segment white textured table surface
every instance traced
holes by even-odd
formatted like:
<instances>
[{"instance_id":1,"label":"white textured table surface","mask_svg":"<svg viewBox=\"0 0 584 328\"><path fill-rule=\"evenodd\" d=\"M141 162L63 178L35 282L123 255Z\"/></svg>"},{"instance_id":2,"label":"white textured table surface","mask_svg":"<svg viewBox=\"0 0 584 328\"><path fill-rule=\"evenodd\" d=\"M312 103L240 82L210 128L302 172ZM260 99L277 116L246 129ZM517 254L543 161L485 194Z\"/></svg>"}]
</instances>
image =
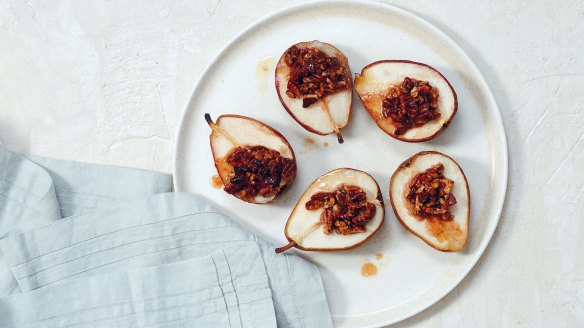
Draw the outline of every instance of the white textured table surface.
<instances>
[{"instance_id":1,"label":"white textured table surface","mask_svg":"<svg viewBox=\"0 0 584 328\"><path fill-rule=\"evenodd\" d=\"M498 229L481 260L464 281L444 299L424 312L395 326L458 326L575 327L584 324L584 94L584 1L554 1L474 2L414 0L390 2L421 16L444 31L466 51L484 74L500 106L508 137L510 170L507 199ZM287 5L284 1L102 1L0 1L0 137L6 146L18 151L66 159L113 164L167 171L171 170L175 134L183 107L198 76L216 52L241 30L257 19Z\"/></svg>"}]
</instances>

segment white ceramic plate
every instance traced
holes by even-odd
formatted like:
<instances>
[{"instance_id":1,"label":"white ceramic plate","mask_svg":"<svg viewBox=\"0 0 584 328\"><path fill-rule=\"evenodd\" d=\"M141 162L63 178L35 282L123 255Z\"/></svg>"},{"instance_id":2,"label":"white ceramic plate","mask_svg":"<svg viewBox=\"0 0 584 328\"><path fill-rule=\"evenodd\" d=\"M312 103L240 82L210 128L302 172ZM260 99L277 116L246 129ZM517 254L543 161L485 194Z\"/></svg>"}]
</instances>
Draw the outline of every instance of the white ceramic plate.
<instances>
[{"instance_id":1,"label":"white ceramic plate","mask_svg":"<svg viewBox=\"0 0 584 328\"><path fill-rule=\"evenodd\" d=\"M386 204L386 221L381 231L365 244L354 250L327 253L301 252L297 254L319 265L336 327L372 327L397 322L423 310L442 298L462 280L481 256L496 227L505 196L507 175L507 155L505 134L497 105L481 74L470 59L455 43L439 30L416 16L395 7L375 3L337 2L309 3L287 9L260 20L244 31L225 47L211 63L195 87L183 117L178 136L175 160L175 188L179 191L189 191L206 197L245 227L279 247L286 243L283 230L289 213L304 190L315 178L335 168L350 167L369 172L380 184ZM274 86L273 69L281 54L293 43L314 39L328 42L339 48L348 57L353 73L358 72L366 65L379 59L407 59L426 63L436 68L446 76L458 93L459 107L457 115L448 129L433 141L416 144L406 143L393 139L377 128L355 96L352 115L348 128L343 130L345 143L339 146L334 135L322 137L307 132L292 119L280 104ZM396 219L390 206L388 188L390 176L403 160L422 150L438 150L455 158L464 170L470 185L472 202L469 243L463 251L456 253L442 253L431 248L403 228ZM297 155L298 176L292 188L272 205L247 204L210 185L210 178L216 174L208 139L210 131L202 115L206 111L214 117L229 113L245 115L258 119L277 129L289 140ZM362 277L361 267L367 260L376 265L378 272L375 276ZM382 253L382 259L376 259L375 253Z\"/></svg>"}]
</instances>

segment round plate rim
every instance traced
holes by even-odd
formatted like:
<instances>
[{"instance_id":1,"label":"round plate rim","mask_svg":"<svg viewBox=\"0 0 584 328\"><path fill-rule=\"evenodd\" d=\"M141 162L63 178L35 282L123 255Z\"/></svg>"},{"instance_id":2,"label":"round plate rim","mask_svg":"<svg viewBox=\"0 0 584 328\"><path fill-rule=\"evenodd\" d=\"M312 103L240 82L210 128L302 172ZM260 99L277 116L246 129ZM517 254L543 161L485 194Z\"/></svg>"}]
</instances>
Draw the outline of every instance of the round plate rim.
<instances>
[{"instance_id":1,"label":"round plate rim","mask_svg":"<svg viewBox=\"0 0 584 328\"><path fill-rule=\"evenodd\" d=\"M508 151L506 134L500 110L492 92L484 77L474 62L462 48L444 32L424 19L404 9L392 5L370 1L339 0L329 0L306 3L287 7L262 17L249 25L230 40L214 57L207 65L192 89L188 100L182 111L175 139L173 162L173 185L175 192L183 189L177 177L178 167L178 156L182 143L180 142L185 126L185 117L193 101L193 96L204 80L211 72L216 63L236 44L238 40L262 25L282 16L288 15L300 10L305 10L314 6L333 6L354 5L367 6L381 10L392 11L425 26L441 37L453 48L467 59L469 65L479 79L480 88L486 91L486 100L494 110L495 116L492 118L495 124L495 128L501 132L501 142L500 147L501 163L500 182L501 190L496 191L500 198L496 205L495 215L496 217L489 227L485 238L476 250L478 254L469 262L462 275L440 293L431 299L398 317L383 318L373 324L360 327L375 327L397 323L422 312L439 301L456 288L474 267L484 253L486 248L490 242L499 222L506 196L508 180Z\"/></svg>"}]
</instances>

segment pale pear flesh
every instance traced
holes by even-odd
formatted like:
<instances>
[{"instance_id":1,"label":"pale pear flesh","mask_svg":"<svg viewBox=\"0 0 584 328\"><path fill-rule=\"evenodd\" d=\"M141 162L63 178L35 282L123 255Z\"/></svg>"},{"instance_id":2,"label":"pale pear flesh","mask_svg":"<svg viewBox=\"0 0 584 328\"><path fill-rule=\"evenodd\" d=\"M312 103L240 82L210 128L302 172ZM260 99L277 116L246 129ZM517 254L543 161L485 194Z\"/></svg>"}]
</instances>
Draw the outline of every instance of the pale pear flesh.
<instances>
[{"instance_id":1,"label":"pale pear flesh","mask_svg":"<svg viewBox=\"0 0 584 328\"><path fill-rule=\"evenodd\" d=\"M383 200L377 182L368 174L362 171L346 168L334 170L320 177L312 183L301 197L289 218L285 230L286 238L296 247L303 250L320 251L329 251L353 248L368 240L382 226L384 219L384 211ZM323 233L323 224L319 223L322 209L312 210L307 210L305 204L310 200L311 196L319 192L331 192L341 185L354 185L359 187L367 194L367 200L376 205L376 212L373 218L367 223L365 232L346 235L339 234L333 231L329 235Z\"/></svg>"},{"instance_id":2,"label":"pale pear flesh","mask_svg":"<svg viewBox=\"0 0 584 328\"><path fill-rule=\"evenodd\" d=\"M348 89L329 94L307 108L302 108L303 98L290 98L286 93L290 70L284 61L284 55L282 55L276 67L275 75L276 87L281 103L293 118L306 129L311 132L321 135L327 135L335 132L335 129L330 122L324 110L324 106L328 109L334 123L339 129L344 128L348 123L350 117L352 100L352 87ZM305 48L309 47L319 49L328 56L333 56L337 58L343 63L348 74L351 75L346 57L340 51L330 44L318 41L311 41L309 42L302 42L295 44L298 48Z\"/></svg>"},{"instance_id":3,"label":"pale pear flesh","mask_svg":"<svg viewBox=\"0 0 584 328\"><path fill-rule=\"evenodd\" d=\"M408 61L391 61L387 60L373 63L365 67L360 74L355 75L354 87L364 106L379 127L393 137L403 141L416 142L430 140L447 127L457 111L458 103L456 93L445 77L435 69L425 64ZM429 82L431 86L437 88L439 93L438 104L438 110L441 115L438 119L433 120L421 126L410 129L402 135L395 135L395 127L390 119L382 116L382 102L391 86L402 83L406 77Z\"/></svg>"},{"instance_id":4,"label":"pale pear flesh","mask_svg":"<svg viewBox=\"0 0 584 328\"><path fill-rule=\"evenodd\" d=\"M223 115L218 117L214 124L219 130L213 129L210 135L210 143L214 159L218 174L225 186L230 181L228 176L231 171L231 167L226 162L226 158L231 151L240 146L246 147L253 146L263 146L270 149L278 151L282 157L295 160L295 156L293 151L287 140L277 131L263 123L254 119L248 117L236 115ZM277 195L267 198L260 195L255 196L252 202L259 204L267 203L273 200ZM285 183L289 186L295 178L295 174Z\"/></svg>"},{"instance_id":5,"label":"pale pear flesh","mask_svg":"<svg viewBox=\"0 0 584 328\"><path fill-rule=\"evenodd\" d=\"M451 158L439 152L429 151L419 153L402 163L393 175L390 184L390 196L393 209L396 216L403 226L432 247L441 251L457 251L463 249L468 238L470 207L470 194L466 178L460 166ZM458 202L448 209L453 216L452 220L427 219L421 218L410 212L406 197L409 184L412 178L438 163L442 163L444 167L443 177L454 181L452 193Z\"/></svg>"}]
</instances>

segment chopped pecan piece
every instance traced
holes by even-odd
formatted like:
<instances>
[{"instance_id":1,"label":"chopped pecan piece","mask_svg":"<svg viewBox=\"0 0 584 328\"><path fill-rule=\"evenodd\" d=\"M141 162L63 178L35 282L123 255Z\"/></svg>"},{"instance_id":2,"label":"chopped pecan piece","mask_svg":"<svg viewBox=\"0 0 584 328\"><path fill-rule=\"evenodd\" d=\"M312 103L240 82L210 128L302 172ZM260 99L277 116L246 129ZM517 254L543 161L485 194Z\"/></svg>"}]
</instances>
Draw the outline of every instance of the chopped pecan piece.
<instances>
[{"instance_id":1,"label":"chopped pecan piece","mask_svg":"<svg viewBox=\"0 0 584 328\"><path fill-rule=\"evenodd\" d=\"M227 193L236 195L241 198L252 198L258 195L268 198L277 194L283 190L286 186L285 181L291 177L295 171L295 162L291 159L285 158L277 151L261 146L253 146L249 147L238 147L231 151L226 158L226 162L233 167L233 171L227 184L224 189Z\"/></svg>"},{"instance_id":2,"label":"chopped pecan piece","mask_svg":"<svg viewBox=\"0 0 584 328\"><path fill-rule=\"evenodd\" d=\"M420 81L409 77L405 77L402 83L392 86L383 100L382 105L382 113L383 117L391 119L396 128L395 135L401 135L405 133L410 129L421 126L432 120L439 118L438 103L439 93L437 88L433 87L426 81Z\"/></svg>"},{"instance_id":3,"label":"chopped pecan piece","mask_svg":"<svg viewBox=\"0 0 584 328\"><path fill-rule=\"evenodd\" d=\"M410 180L409 187L406 197L411 206L411 210L417 215L422 218L427 218L431 217L446 220L452 219L453 215L448 211L450 207L457 203L456 199L452 193L454 182L444 177L444 166L441 162L418 174Z\"/></svg>"},{"instance_id":4,"label":"chopped pecan piece","mask_svg":"<svg viewBox=\"0 0 584 328\"><path fill-rule=\"evenodd\" d=\"M290 69L290 73L286 93L291 98L303 98L303 109L308 107L326 95L341 90L347 89L350 84L350 77L344 67L336 57L329 57L323 52L316 48L300 48L293 46L286 51L284 59L285 63Z\"/></svg>"},{"instance_id":5,"label":"chopped pecan piece","mask_svg":"<svg viewBox=\"0 0 584 328\"><path fill-rule=\"evenodd\" d=\"M353 185L342 185L332 192L320 192L312 195L310 200L305 204L306 209L313 210L324 208L323 212L321 213L320 220L324 224L323 231L326 234L330 234L332 230L343 235L365 232L367 223L373 218L376 212L376 206L371 202L367 202L366 193L360 188Z\"/></svg>"}]
</instances>

